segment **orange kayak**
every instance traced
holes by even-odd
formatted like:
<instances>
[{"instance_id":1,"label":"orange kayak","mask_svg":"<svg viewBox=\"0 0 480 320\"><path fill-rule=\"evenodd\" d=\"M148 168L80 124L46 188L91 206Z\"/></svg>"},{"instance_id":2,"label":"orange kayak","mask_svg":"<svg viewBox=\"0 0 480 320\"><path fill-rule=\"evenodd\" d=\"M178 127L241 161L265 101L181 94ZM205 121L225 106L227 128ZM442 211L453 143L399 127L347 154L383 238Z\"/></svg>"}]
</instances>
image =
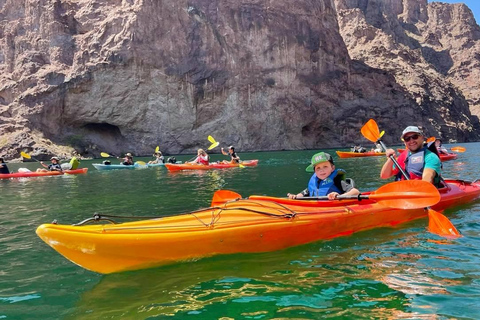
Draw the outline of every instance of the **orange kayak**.
<instances>
[{"instance_id":1,"label":"orange kayak","mask_svg":"<svg viewBox=\"0 0 480 320\"><path fill-rule=\"evenodd\" d=\"M457 159L458 155L459 154L454 153L442 154L443 153L439 154L439 159L440 157L441 162L452 160L453 160ZM398 152L401 153L406 150L404 149L397 149Z\"/></svg>"},{"instance_id":2,"label":"orange kayak","mask_svg":"<svg viewBox=\"0 0 480 320\"><path fill-rule=\"evenodd\" d=\"M381 152L380 153L372 152L362 152L364 153L358 152L352 152L340 151L336 151L337 155L341 158L347 158L366 157L385 156L385 153Z\"/></svg>"},{"instance_id":3,"label":"orange kayak","mask_svg":"<svg viewBox=\"0 0 480 320\"><path fill-rule=\"evenodd\" d=\"M271 197L253 196L248 199L227 202L193 212L176 216L118 224L87 225L75 226L71 225L43 224L37 228L36 233L43 241L72 262L89 270L104 274L147 268L221 254L265 252L278 250L315 241L349 235L359 231L380 227L389 227L428 216L425 209L396 209L371 200L354 201L348 199L344 204L339 201L293 200ZM439 202L432 207L436 210L441 210L470 202L480 197L480 183L454 180L447 180L447 187L440 191Z\"/></svg>"},{"instance_id":4,"label":"orange kayak","mask_svg":"<svg viewBox=\"0 0 480 320\"><path fill-rule=\"evenodd\" d=\"M169 171L193 170L206 170L217 169L232 168L242 166L256 166L259 160L246 160L241 162L241 164L235 163L229 163L231 162L225 163L222 162L218 163L211 163L208 165L204 165L195 163L173 164L166 163L165 166Z\"/></svg>"},{"instance_id":5,"label":"orange kayak","mask_svg":"<svg viewBox=\"0 0 480 320\"><path fill-rule=\"evenodd\" d=\"M57 171L37 172L17 172L6 174L0 174L0 179L20 178L27 177L35 177L50 176L68 174L82 174L87 173L88 169L89 168L80 168L82 169L69 170L65 170L62 172Z\"/></svg>"}]
</instances>

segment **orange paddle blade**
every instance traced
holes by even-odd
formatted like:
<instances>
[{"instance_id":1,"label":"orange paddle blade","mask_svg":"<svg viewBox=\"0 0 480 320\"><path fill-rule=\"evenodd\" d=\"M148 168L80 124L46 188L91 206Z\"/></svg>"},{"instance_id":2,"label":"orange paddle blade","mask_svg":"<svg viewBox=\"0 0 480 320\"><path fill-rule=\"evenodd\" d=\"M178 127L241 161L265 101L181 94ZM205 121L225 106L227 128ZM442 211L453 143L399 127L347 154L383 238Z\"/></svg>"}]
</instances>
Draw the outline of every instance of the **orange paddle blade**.
<instances>
[{"instance_id":1,"label":"orange paddle blade","mask_svg":"<svg viewBox=\"0 0 480 320\"><path fill-rule=\"evenodd\" d=\"M433 142L437 139L433 136L431 137L430 137L425 141L428 143Z\"/></svg>"},{"instance_id":2,"label":"orange paddle blade","mask_svg":"<svg viewBox=\"0 0 480 320\"><path fill-rule=\"evenodd\" d=\"M372 142L375 142L380 139L381 135L377 124L374 119L370 119L361 129L361 132L363 136L367 139Z\"/></svg>"},{"instance_id":3,"label":"orange paddle blade","mask_svg":"<svg viewBox=\"0 0 480 320\"><path fill-rule=\"evenodd\" d=\"M461 237L461 235L449 219L442 214L432 209L428 209L429 222L428 229L431 232L440 236L450 238L457 238Z\"/></svg>"},{"instance_id":4,"label":"orange paddle blade","mask_svg":"<svg viewBox=\"0 0 480 320\"><path fill-rule=\"evenodd\" d=\"M455 152L459 152L462 153L466 151L466 148L459 146L455 147L452 147L451 150Z\"/></svg>"},{"instance_id":5,"label":"orange paddle blade","mask_svg":"<svg viewBox=\"0 0 480 320\"><path fill-rule=\"evenodd\" d=\"M404 180L402 181L394 182L384 185L368 196L369 198L376 201L385 206L394 208L407 209L423 208L434 205L439 202L441 197L437 188L428 182L420 180Z\"/></svg>"},{"instance_id":6,"label":"orange paddle blade","mask_svg":"<svg viewBox=\"0 0 480 320\"><path fill-rule=\"evenodd\" d=\"M214 193L211 204L211 207L222 205L227 202L239 199L243 198L242 197L241 195L233 191L227 190L219 190Z\"/></svg>"}]
</instances>

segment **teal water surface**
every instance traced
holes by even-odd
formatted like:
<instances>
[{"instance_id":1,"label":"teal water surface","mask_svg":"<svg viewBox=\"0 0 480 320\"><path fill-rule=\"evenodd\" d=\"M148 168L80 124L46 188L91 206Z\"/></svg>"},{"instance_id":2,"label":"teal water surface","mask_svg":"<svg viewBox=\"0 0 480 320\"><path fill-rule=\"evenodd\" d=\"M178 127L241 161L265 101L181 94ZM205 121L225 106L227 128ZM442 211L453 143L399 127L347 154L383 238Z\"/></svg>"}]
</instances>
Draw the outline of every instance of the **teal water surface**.
<instances>
[{"instance_id":1,"label":"teal water surface","mask_svg":"<svg viewBox=\"0 0 480 320\"><path fill-rule=\"evenodd\" d=\"M393 228L381 228L331 240L317 242L280 251L258 254L239 254L201 259L152 269L107 275L93 273L71 263L40 240L35 233L36 226L56 220L63 224L73 224L98 213L144 218L178 214L209 206L213 193L220 189L231 189L245 196L256 194L281 196L304 189L310 175L304 171L314 151L240 153L242 159L260 159L259 166L210 171L169 173L164 167L133 170L96 171L91 164L102 160L82 161L81 166L90 168L88 174L80 175L0 180L0 319L400 319L480 319L480 202L460 206L445 213L464 236L458 240L445 240L426 232L427 219L423 219ZM385 158L339 159L335 156L337 167L345 169L363 191L372 190L386 182L377 178ZM456 161L444 162L444 175L449 178L480 179L479 167L480 143L462 144L467 149ZM16 170L20 167L37 168L38 163L9 164L10 169ZM187 160L192 156L177 156L177 160ZM217 153L212 160L226 159Z\"/></svg>"}]
</instances>

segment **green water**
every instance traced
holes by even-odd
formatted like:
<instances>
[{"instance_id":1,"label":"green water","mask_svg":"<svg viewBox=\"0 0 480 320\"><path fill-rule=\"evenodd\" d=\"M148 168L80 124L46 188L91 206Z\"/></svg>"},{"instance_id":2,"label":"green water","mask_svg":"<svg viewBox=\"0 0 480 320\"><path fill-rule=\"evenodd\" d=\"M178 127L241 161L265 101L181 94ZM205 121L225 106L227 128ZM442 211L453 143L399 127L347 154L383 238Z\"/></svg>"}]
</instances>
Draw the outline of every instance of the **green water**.
<instances>
[{"instance_id":1,"label":"green water","mask_svg":"<svg viewBox=\"0 0 480 320\"><path fill-rule=\"evenodd\" d=\"M427 220L420 220L395 228L376 229L328 241L323 241L271 253L219 256L152 269L104 276L83 269L69 262L40 240L34 233L38 225L56 220L60 223L71 224L92 216L94 212L126 216L149 217L176 214L208 206L215 190L230 189L243 195L260 194L283 196L288 192L300 192L306 185L310 175L304 171L313 151L291 152L241 153L242 159L260 159L258 167L200 172L169 173L163 168L101 172L94 169L90 164L102 160L82 161L81 165L90 168L87 175L45 177L0 181L0 319L279 319L433 319L480 319L480 203L461 206L445 213L465 237L455 240L443 240L425 231ZM337 160L337 166L346 170L361 190L371 190L382 184L378 177L384 158L346 159ZM479 168L480 143L464 144L467 149L457 160L443 163L446 177L473 180L480 177ZM37 163L8 165L13 171L20 167L37 168ZM187 160L191 156L177 156L177 160ZM214 160L226 158L219 155L212 155Z\"/></svg>"}]
</instances>

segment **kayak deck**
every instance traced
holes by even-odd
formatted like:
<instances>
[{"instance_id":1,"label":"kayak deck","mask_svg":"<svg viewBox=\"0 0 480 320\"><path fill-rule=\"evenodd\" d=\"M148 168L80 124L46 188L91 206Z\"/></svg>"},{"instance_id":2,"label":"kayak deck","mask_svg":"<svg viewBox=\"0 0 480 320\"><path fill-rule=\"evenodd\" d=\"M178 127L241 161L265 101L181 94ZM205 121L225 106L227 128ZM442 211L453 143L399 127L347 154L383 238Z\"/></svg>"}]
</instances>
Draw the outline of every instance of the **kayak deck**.
<instances>
[{"instance_id":1,"label":"kayak deck","mask_svg":"<svg viewBox=\"0 0 480 320\"><path fill-rule=\"evenodd\" d=\"M170 171L193 170L208 170L215 169L234 168L243 166L245 167L249 166L249 167L257 165L259 160L246 160L239 163L229 163L231 162L225 163L222 162L218 163L211 163L208 165L203 165L195 163L173 164L165 164L165 167Z\"/></svg>"},{"instance_id":2,"label":"kayak deck","mask_svg":"<svg viewBox=\"0 0 480 320\"><path fill-rule=\"evenodd\" d=\"M336 151L337 155L341 158L347 158L366 157L385 156L385 153L383 152L378 153L376 152L354 152L340 151Z\"/></svg>"},{"instance_id":3,"label":"kayak deck","mask_svg":"<svg viewBox=\"0 0 480 320\"><path fill-rule=\"evenodd\" d=\"M222 205L176 216L118 224L73 226L66 225L44 224L37 228L37 235L50 246L71 261L87 269L101 273L108 273L147 268L182 261L221 254L265 252L278 250L315 241L349 235L359 231L380 227L389 227L428 216L425 209L413 209L405 210L386 207L370 200L352 201L336 206L328 205L330 201L321 202L314 200L296 200L259 196L251 196L251 198L228 202ZM441 200L433 209L440 210L473 201L480 196L480 184L449 180L448 187L440 191Z\"/></svg>"},{"instance_id":4,"label":"kayak deck","mask_svg":"<svg viewBox=\"0 0 480 320\"><path fill-rule=\"evenodd\" d=\"M61 175L66 174L74 175L75 174L84 174L88 172L88 168L79 168L81 169L69 170L63 170L62 172L58 171L36 172L16 172L8 174L0 174L0 179L22 178L32 177L53 176Z\"/></svg>"}]
</instances>

